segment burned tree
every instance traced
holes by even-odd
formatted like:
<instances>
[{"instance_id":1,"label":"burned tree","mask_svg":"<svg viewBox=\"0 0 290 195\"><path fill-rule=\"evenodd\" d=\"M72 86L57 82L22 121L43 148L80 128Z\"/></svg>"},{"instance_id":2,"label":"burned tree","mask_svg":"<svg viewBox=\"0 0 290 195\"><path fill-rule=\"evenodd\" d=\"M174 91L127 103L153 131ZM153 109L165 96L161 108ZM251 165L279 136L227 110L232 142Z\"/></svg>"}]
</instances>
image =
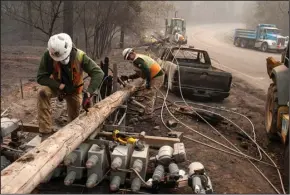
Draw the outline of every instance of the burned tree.
<instances>
[{"instance_id":1,"label":"burned tree","mask_svg":"<svg viewBox=\"0 0 290 195\"><path fill-rule=\"evenodd\" d=\"M2 2L1 4L1 8L4 13L5 14L11 18L15 20L25 24L39 31L46 36L46 38L51 36L54 32L56 29L56 25L57 21L60 17L62 12L61 8L62 4L62 1L32 1L10 2L6 1L8 2ZM23 14L23 12L21 12L21 9L25 9L26 6L29 14Z\"/></svg>"},{"instance_id":2,"label":"burned tree","mask_svg":"<svg viewBox=\"0 0 290 195\"><path fill-rule=\"evenodd\" d=\"M69 34L73 40L73 23L74 25L73 16L74 16L73 3L75 2L71 1L64 1L63 6L63 32Z\"/></svg>"}]
</instances>

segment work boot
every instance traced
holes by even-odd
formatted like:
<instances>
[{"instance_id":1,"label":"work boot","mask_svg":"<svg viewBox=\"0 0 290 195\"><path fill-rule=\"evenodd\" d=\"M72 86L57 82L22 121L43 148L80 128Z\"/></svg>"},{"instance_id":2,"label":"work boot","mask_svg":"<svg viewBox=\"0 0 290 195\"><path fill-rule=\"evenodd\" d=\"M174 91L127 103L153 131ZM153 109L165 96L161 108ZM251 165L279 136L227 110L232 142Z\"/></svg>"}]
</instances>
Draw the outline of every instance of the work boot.
<instances>
[{"instance_id":1,"label":"work boot","mask_svg":"<svg viewBox=\"0 0 290 195\"><path fill-rule=\"evenodd\" d=\"M50 132L52 133L40 133L39 135L41 138L41 142L45 141L47 138L51 136L54 132Z\"/></svg>"}]
</instances>

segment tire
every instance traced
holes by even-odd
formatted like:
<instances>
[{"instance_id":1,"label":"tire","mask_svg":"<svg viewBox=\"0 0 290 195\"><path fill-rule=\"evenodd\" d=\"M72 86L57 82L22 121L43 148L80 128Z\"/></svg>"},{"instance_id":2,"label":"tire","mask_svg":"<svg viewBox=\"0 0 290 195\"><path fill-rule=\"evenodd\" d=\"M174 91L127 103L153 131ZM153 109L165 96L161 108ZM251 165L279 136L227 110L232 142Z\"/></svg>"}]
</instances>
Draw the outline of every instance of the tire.
<instances>
[{"instance_id":1,"label":"tire","mask_svg":"<svg viewBox=\"0 0 290 195\"><path fill-rule=\"evenodd\" d=\"M283 181L286 192L289 194L289 141L286 145L286 147L284 151L283 169Z\"/></svg>"},{"instance_id":2,"label":"tire","mask_svg":"<svg viewBox=\"0 0 290 195\"><path fill-rule=\"evenodd\" d=\"M265 125L266 131L270 139L272 138L276 138L277 134L277 123L278 107L278 103L277 88L275 83L271 83L268 89L266 102L265 111Z\"/></svg>"},{"instance_id":3,"label":"tire","mask_svg":"<svg viewBox=\"0 0 290 195\"><path fill-rule=\"evenodd\" d=\"M242 48L246 48L247 46L247 40L243 39L242 39L240 43L240 45Z\"/></svg>"},{"instance_id":4,"label":"tire","mask_svg":"<svg viewBox=\"0 0 290 195\"><path fill-rule=\"evenodd\" d=\"M240 38L236 38L234 41L234 45L237 47L241 46L240 45Z\"/></svg>"},{"instance_id":5,"label":"tire","mask_svg":"<svg viewBox=\"0 0 290 195\"><path fill-rule=\"evenodd\" d=\"M260 51L267 52L268 50L268 44L266 43L264 43L262 44L260 49L262 50Z\"/></svg>"}]
</instances>

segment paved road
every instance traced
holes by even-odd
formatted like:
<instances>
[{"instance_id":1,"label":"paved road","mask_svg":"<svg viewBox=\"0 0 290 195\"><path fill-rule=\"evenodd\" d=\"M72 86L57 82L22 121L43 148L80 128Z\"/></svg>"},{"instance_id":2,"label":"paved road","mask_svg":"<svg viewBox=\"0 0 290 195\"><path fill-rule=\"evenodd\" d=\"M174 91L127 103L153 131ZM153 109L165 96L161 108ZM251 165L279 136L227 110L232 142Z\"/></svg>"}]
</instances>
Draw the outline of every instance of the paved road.
<instances>
[{"instance_id":1,"label":"paved road","mask_svg":"<svg viewBox=\"0 0 290 195\"><path fill-rule=\"evenodd\" d=\"M240 28L244 27L243 24L215 24L211 25L204 25L192 26L188 27L188 44L193 45L197 48L204 49L208 51L211 58L213 58L213 64L220 68L230 72L235 76L237 76L248 82L258 88L266 91L271 81L268 77L266 69L266 58L270 56L274 57L276 60L280 60L282 54L270 53L266 53L250 49L246 49L240 48L235 47L231 39L233 32L235 28Z\"/></svg>"}]
</instances>

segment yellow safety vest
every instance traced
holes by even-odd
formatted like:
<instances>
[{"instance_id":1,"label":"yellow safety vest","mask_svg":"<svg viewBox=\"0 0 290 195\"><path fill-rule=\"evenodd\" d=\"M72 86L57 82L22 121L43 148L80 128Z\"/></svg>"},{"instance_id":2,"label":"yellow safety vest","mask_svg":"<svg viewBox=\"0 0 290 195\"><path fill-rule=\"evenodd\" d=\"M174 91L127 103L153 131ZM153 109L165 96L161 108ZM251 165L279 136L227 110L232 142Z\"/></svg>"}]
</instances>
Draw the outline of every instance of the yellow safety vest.
<instances>
[{"instance_id":1,"label":"yellow safety vest","mask_svg":"<svg viewBox=\"0 0 290 195\"><path fill-rule=\"evenodd\" d=\"M135 59L140 58L144 60L145 62L145 63L150 70L151 76L151 78L153 78L160 72L161 68L160 66L155 60L148 56L141 54L136 54L136 55ZM133 61L134 63L134 60Z\"/></svg>"}]
</instances>

